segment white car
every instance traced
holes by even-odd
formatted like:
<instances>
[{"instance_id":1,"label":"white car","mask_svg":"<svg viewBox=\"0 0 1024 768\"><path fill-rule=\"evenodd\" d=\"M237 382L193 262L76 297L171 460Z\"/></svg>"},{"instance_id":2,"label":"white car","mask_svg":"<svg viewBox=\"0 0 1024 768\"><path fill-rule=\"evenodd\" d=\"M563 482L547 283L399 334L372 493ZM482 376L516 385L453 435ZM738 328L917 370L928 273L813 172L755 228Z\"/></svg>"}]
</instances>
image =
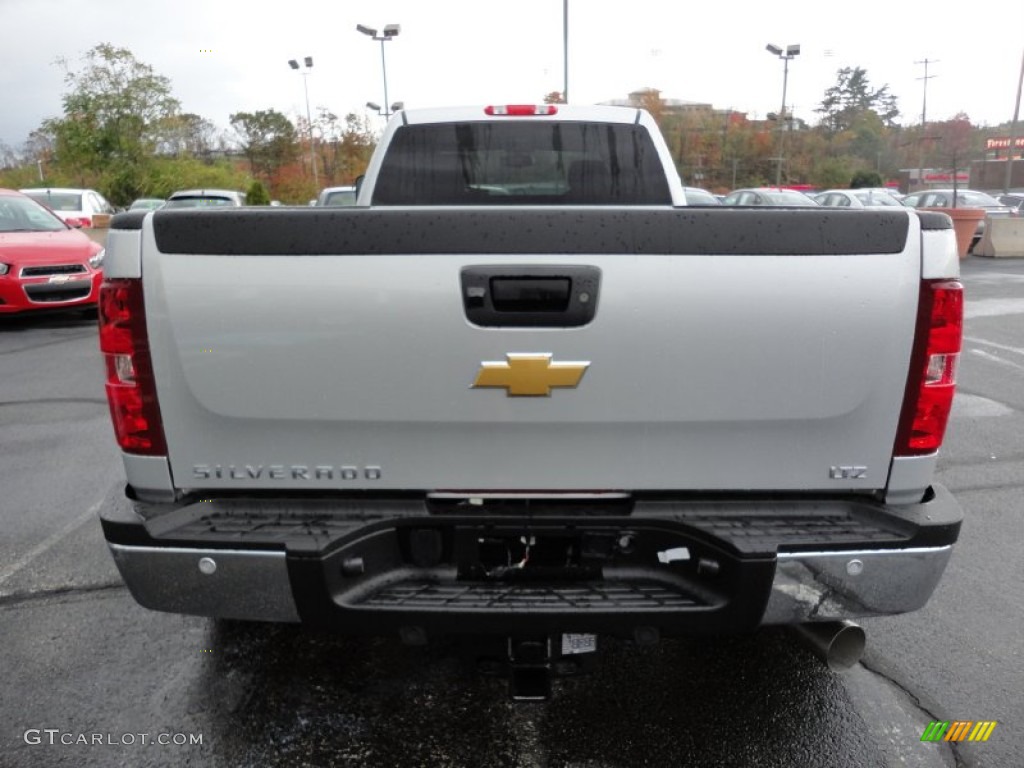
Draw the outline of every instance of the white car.
<instances>
[{"instance_id":1,"label":"white car","mask_svg":"<svg viewBox=\"0 0 1024 768\"><path fill-rule=\"evenodd\" d=\"M315 203L316 206L327 206L331 207L340 206L351 206L355 205L356 199L356 186L338 186L323 189Z\"/></svg>"},{"instance_id":2,"label":"white car","mask_svg":"<svg viewBox=\"0 0 1024 768\"><path fill-rule=\"evenodd\" d=\"M190 190L183 190L172 193L162 209L224 207L240 207L245 205L245 194L237 191L218 189L194 189Z\"/></svg>"},{"instance_id":3,"label":"white car","mask_svg":"<svg viewBox=\"0 0 1024 768\"><path fill-rule=\"evenodd\" d=\"M866 208L903 207L898 200L886 191L874 189L838 189L824 191L813 196L814 200L820 205L828 207L838 207L862 209Z\"/></svg>"},{"instance_id":4,"label":"white car","mask_svg":"<svg viewBox=\"0 0 1024 768\"><path fill-rule=\"evenodd\" d=\"M92 227L93 216L97 214L114 214L116 209L98 192L91 189L67 188L30 188L19 190L24 194L53 211L59 217L72 227Z\"/></svg>"}]
</instances>

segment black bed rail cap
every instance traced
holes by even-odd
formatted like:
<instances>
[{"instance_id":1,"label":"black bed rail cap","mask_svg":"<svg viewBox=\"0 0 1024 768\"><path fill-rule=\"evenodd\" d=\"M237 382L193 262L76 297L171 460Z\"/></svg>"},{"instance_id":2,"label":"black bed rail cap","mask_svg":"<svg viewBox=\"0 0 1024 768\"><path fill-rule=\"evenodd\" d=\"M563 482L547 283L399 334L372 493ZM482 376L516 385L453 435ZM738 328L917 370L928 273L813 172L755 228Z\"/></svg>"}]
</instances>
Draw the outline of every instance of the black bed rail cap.
<instances>
[{"instance_id":1,"label":"black bed rail cap","mask_svg":"<svg viewBox=\"0 0 1024 768\"><path fill-rule=\"evenodd\" d=\"M129 230L141 230L145 215L150 211L141 210L118 213L113 216L110 223L110 229Z\"/></svg>"},{"instance_id":2,"label":"black bed rail cap","mask_svg":"<svg viewBox=\"0 0 1024 768\"><path fill-rule=\"evenodd\" d=\"M952 219L945 213L933 211L919 211L918 215L920 219L922 230L944 230L953 228Z\"/></svg>"},{"instance_id":3,"label":"black bed rail cap","mask_svg":"<svg viewBox=\"0 0 1024 768\"><path fill-rule=\"evenodd\" d=\"M911 211L840 210L823 208L620 208L596 206L588 207L339 208L236 208L220 210L160 210L153 213L153 228L159 250L164 253L240 255L461 254L532 255L538 254L821 255L900 253L905 249Z\"/></svg>"}]
</instances>

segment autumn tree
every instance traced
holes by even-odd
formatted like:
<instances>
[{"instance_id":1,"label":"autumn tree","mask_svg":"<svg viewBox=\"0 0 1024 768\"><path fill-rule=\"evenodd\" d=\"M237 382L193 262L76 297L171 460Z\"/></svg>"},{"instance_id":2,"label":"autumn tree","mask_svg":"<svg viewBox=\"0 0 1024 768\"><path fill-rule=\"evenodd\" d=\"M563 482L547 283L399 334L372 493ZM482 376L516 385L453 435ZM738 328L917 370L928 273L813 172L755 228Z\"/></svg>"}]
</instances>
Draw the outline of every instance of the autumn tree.
<instances>
[{"instance_id":1,"label":"autumn tree","mask_svg":"<svg viewBox=\"0 0 1024 768\"><path fill-rule=\"evenodd\" d=\"M252 113L244 112L235 113L230 116L230 122L232 127L240 137L243 152L249 161L253 174L269 179L278 169L294 160L299 154L298 135L295 127L285 115L273 109L268 109Z\"/></svg>"},{"instance_id":2,"label":"autumn tree","mask_svg":"<svg viewBox=\"0 0 1024 768\"><path fill-rule=\"evenodd\" d=\"M195 157L206 157L217 145L216 126L209 120L193 113L183 113L170 116L161 121L157 128L159 135L160 151L177 156L188 154Z\"/></svg>"},{"instance_id":3,"label":"autumn tree","mask_svg":"<svg viewBox=\"0 0 1024 768\"><path fill-rule=\"evenodd\" d=\"M545 95L543 99L543 104L561 104L566 102L561 91L552 91Z\"/></svg>"},{"instance_id":4,"label":"autumn tree","mask_svg":"<svg viewBox=\"0 0 1024 768\"><path fill-rule=\"evenodd\" d=\"M773 134L762 126L741 117L730 116L721 133L721 146L719 184L724 190L748 186L758 186L774 178L773 166L768 159L771 155L775 142Z\"/></svg>"},{"instance_id":5,"label":"autumn tree","mask_svg":"<svg viewBox=\"0 0 1024 768\"><path fill-rule=\"evenodd\" d=\"M654 88L645 88L635 94L631 94L631 97L636 96L636 105L650 113L661 129L662 123L666 113L666 104L664 100L661 96L661 92Z\"/></svg>"},{"instance_id":6,"label":"autumn tree","mask_svg":"<svg viewBox=\"0 0 1024 768\"><path fill-rule=\"evenodd\" d=\"M929 124L928 130L937 141L936 150L941 161L953 172L953 187L957 188L957 172L969 167L971 158L980 152L981 135L972 125L967 113L960 112L948 120Z\"/></svg>"},{"instance_id":7,"label":"autumn tree","mask_svg":"<svg viewBox=\"0 0 1024 768\"><path fill-rule=\"evenodd\" d=\"M324 186L340 184L351 184L357 176L364 173L378 139L365 116L349 113L343 119L324 107L319 107L313 121L313 132L317 137L317 161ZM297 121L299 134L305 136L309 134L308 122L301 115Z\"/></svg>"},{"instance_id":8,"label":"autumn tree","mask_svg":"<svg viewBox=\"0 0 1024 768\"><path fill-rule=\"evenodd\" d=\"M961 112L948 120L928 124L928 131L938 143L939 150L946 162L952 166L962 163L979 149L980 135L975 130L967 114ZM979 136L978 142L975 141L975 135Z\"/></svg>"}]
</instances>

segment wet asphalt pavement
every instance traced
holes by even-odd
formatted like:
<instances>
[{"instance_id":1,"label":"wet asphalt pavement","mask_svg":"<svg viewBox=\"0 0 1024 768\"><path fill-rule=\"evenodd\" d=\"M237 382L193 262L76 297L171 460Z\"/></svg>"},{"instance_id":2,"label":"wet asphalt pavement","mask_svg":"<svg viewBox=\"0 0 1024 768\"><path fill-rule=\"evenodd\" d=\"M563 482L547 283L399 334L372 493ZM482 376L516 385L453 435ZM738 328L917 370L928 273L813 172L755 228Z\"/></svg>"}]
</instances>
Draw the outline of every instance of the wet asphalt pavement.
<instances>
[{"instance_id":1,"label":"wet asphalt pavement","mask_svg":"<svg viewBox=\"0 0 1024 768\"><path fill-rule=\"evenodd\" d=\"M864 621L869 643L864 662L846 674L831 673L786 631L772 628L744 637L670 639L651 649L601 637L597 667L589 675L557 681L551 701L511 704L503 680L476 675L454 641L410 649L391 638L344 638L291 626L223 622L151 612L137 606L123 587L102 539L94 508L121 473L104 398L93 320L72 316L0 320L0 711L0 766L569 766L599 768L642 766L1024 766L1024 558L1024 261L970 260L964 264L969 310L959 398L940 463L939 479L955 492L967 515L958 548L932 602L914 615ZM953 746L921 743L921 733L931 719L999 720L989 743Z\"/></svg>"}]
</instances>

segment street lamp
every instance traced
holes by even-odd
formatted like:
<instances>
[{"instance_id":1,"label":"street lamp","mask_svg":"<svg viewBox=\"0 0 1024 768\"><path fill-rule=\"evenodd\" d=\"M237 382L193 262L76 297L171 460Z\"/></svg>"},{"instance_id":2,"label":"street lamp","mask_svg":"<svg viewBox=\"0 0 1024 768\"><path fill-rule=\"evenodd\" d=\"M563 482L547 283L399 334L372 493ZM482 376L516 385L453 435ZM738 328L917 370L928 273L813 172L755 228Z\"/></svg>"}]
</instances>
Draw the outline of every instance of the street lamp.
<instances>
[{"instance_id":1,"label":"street lamp","mask_svg":"<svg viewBox=\"0 0 1024 768\"><path fill-rule=\"evenodd\" d=\"M800 44L788 45L785 50L772 44L766 44L766 50L784 61L784 75L782 101L782 106L779 115L779 134L777 158L776 187L781 186L781 181L785 127L789 119L786 112L786 106L788 75L788 62L800 54Z\"/></svg>"},{"instance_id":2,"label":"street lamp","mask_svg":"<svg viewBox=\"0 0 1024 768\"><path fill-rule=\"evenodd\" d=\"M377 112L379 115L387 117L389 113L383 109L380 105L375 102L369 101L366 103L366 107ZM404 102L398 101L390 104L390 114L392 114L403 109L404 107Z\"/></svg>"},{"instance_id":3,"label":"street lamp","mask_svg":"<svg viewBox=\"0 0 1024 768\"><path fill-rule=\"evenodd\" d=\"M309 134L311 164L315 187L319 190L319 184L315 153L314 142L308 93L308 82L307 78L313 65L312 57L306 55L304 62L306 69L302 71L305 95L307 115L307 122ZM293 59L288 62L291 69L296 70L300 69L298 62Z\"/></svg>"},{"instance_id":4,"label":"street lamp","mask_svg":"<svg viewBox=\"0 0 1024 768\"><path fill-rule=\"evenodd\" d=\"M383 82L385 111L382 113L385 118L390 117L394 109L391 112L387 111L388 100L385 53L384 43L391 40L400 33L400 24L391 24L385 25L381 35L378 35L378 30L357 23L356 30L367 35L372 39L381 43L381 51Z\"/></svg>"}]
</instances>

